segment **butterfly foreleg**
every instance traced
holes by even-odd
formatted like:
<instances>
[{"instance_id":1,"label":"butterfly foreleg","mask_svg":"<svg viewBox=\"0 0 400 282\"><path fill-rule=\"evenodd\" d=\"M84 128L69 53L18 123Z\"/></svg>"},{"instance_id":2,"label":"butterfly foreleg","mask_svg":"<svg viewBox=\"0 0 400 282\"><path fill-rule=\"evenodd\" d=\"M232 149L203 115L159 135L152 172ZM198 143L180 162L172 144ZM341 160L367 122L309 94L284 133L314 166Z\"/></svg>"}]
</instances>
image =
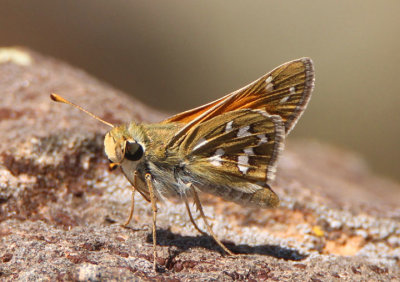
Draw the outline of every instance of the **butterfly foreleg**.
<instances>
[{"instance_id":1,"label":"butterfly foreleg","mask_svg":"<svg viewBox=\"0 0 400 282\"><path fill-rule=\"evenodd\" d=\"M153 215L153 225L152 229L153 245L153 270L156 271L156 255L157 257L156 250L156 223L157 207L156 200L154 192L154 188L152 182L152 177L150 173L146 173L145 178L148 190L149 190L150 194L150 198L152 207Z\"/></svg>"},{"instance_id":2,"label":"butterfly foreleg","mask_svg":"<svg viewBox=\"0 0 400 282\"><path fill-rule=\"evenodd\" d=\"M135 171L134 174L134 178L133 182L134 182L131 188L132 189L131 202L131 207L129 216L127 220L122 226L125 227L129 224L132 218L134 210L135 203L135 199L136 185L137 175L137 171Z\"/></svg>"},{"instance_id":3,"label":"butterfly foreleg","mask_svg":"<svg viewBox=\"0 0 400 282\"><path fill-rule=\"evenodd\" d=\"M205 215L203 211L201 203L196 191L192 184L190 184L190 188L191 188L194 200L195 203L206 226L207 229L210 234L216 242L226 253L230 255L234 255L234 253L229 250L217 237L212 230L211 226L209 225Z\"/></svg>"},{"instance_id":4,"label":"butterfly foreleg","mask_svg":"<svg viewBox=\"0 0 400 282\"><path fill-rule=\"evenodd\" d=\"M195 221L190 210L190 208L187 200L185 197L185 205L191 222L195 228L198 232L205 236L209 235L208 234L200 229L195 222Z\"/></svg>"}]
</instances>

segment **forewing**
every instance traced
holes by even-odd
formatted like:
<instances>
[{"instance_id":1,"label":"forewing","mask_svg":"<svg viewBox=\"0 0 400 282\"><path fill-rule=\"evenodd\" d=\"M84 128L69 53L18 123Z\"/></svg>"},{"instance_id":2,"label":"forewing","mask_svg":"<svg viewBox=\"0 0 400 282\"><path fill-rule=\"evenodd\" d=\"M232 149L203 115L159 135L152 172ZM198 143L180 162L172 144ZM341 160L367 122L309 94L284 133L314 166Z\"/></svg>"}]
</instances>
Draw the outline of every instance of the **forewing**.
<instances>
[{"instance_id":1,"label":"forewing","mask_svg":"<svg viewBox=\"0 0 400 282\"><path fill-rule=\"evenodd\" d=\"M243 109L221 114L192 128L183 141L180 147L180 152L185 158L185 167L191 174L204 178L213 178L213 183L223 184L248 193L252 192L249 183L256 184L265 187L274 177L277 157L283 147L284 127L282 120L279 116L272 116L261 110L255 110Z\"/></svg>"},{"instance_id":2,"label":"forewing","mask_svg":"<svg viewBox=\"0 0 400 282\"><path fill-rule=\"evenodd\" d=\"M314 73L312 60L308 58L303 58L283 64L247 86L223 97L220 99L195 109L184 112L174 116L164 121L165 123L174 122L187 123L170 141L171 146L178 141L182 141L182 137L194 126L224 113L241 109L257 109L265 111L271 115L279 115L283 121L286 135L289 133L303 112L310 98L314 85Z\"/></svg>"}]
</instances>

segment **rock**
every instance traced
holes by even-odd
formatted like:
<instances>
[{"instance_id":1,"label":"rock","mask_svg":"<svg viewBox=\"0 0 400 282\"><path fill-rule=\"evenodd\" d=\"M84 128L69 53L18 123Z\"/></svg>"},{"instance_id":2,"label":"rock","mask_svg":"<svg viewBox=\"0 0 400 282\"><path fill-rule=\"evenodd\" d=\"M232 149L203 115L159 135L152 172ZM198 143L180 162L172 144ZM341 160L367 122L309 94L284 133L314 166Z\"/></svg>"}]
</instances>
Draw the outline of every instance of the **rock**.
<instances>
[{"instance_id":1,"label":"rock","mask_svg":"<svg viewBox=\"0 0 400 282\"><path fill-rule=\"evenodd\" d=\"M127 229L120 226L130 211L130 188L128 182L119 171L108 171L108 162L103 152L103 137L109 128L90 117L66 105L56 104L49 99L50 92L57 92L112 123L126 122L130 120L152 122L160 120L165 116L65 63L43 56L24 48L1 48L0 53L0 129L2 133L0 140L0 237L0 279L5 280L105 280L111 279L166 280L313 280L400 280L400 234L400 185L372 174L361 159L353 154L315 141L294 141L290 138L279 164L277 177L273 188L282 200L280 208L267 210L243 207L205 194L202 198L206 214L212 218L214 232L234 251L243 255L227 258L210 237L199 235L190 223L183 204L177 201L159 204L158 225L158 273L152 272L151 206L137 195L134 219ZM199 228L206 228L199 219Z\"/></svg>"}]
</instances>

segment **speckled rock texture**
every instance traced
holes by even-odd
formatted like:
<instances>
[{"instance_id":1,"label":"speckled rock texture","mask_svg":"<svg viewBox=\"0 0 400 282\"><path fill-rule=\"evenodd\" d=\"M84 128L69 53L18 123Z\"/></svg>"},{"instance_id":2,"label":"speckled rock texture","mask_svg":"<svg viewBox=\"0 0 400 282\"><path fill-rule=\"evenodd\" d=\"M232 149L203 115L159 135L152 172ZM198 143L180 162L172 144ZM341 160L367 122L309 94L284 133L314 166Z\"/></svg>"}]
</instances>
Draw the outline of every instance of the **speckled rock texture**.
<instances>
[{"instance_id":1,"label":"speckled rock texture","mask_svg":"<svg viewBox=\"0 0 400 282\"><path fill-rule=\"evenodd\" d=\"M289 140L280 160L274 190L282 200L281 207L270 210L247 208L206 195L202 197L205 213L209 216L216 234L230 248L241 256L225 257L211 237L199 235L190 223L183 204L178 201L160 204L158 218L158 272L152 271L151 206L138 195L134 218L128 228L121 227L130 210L130 186L119 170L110 172L103 150L103 137L108 129L105 125L66 105L53 103L48 97L51 92L59 93L112 123L135 121L155 122L165 116L71 66L22 48L0 48L0 232L0 279L5 281L18 280L154 280L222 280L332 281L336 280L379 281L400 280L400 185L373 175L357 155L316 142ZM199 227L206 229L202 222L198 220Z\"/></svg>"}]
</instances>

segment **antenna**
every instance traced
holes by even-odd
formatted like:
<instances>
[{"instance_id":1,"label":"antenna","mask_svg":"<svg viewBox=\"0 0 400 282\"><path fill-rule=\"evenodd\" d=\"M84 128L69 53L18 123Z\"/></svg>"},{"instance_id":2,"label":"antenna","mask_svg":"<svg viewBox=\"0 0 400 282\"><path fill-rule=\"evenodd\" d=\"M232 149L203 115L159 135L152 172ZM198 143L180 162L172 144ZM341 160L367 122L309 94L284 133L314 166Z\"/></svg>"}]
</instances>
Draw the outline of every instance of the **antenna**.
<instances>
[{"instance_id":1,"label":"antenna","mask_svg":"<svg viewBox=\"0 0 400 282\"><path fill-rule=\"evenodd\" d=\"M57 94L51 92L50 97L53 101L67 104L72 106L82 111L96 119L101 122L111 127L114 127L114 125L101 119L101 118L90 112L75 104L65 99Z\"/></svg>"}]
</instances>

